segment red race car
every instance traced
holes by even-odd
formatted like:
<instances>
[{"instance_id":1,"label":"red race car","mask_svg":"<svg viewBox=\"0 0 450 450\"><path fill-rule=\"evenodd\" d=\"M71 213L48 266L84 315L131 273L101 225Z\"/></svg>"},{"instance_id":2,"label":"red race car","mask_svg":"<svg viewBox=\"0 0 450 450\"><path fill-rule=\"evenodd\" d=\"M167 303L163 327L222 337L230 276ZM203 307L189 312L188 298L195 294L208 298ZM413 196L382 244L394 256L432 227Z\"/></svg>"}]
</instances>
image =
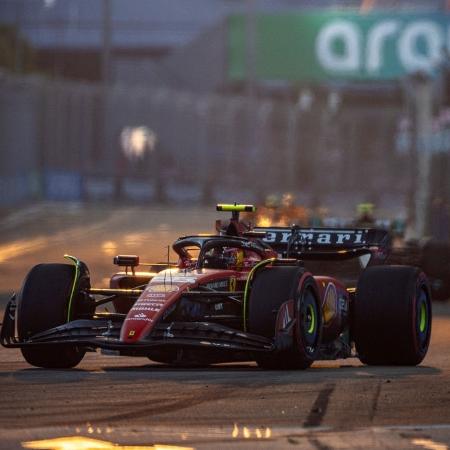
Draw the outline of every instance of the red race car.
<instances>
[{"instance_id":1,"label":"red race car","mask_svg":"<svg viewBox=\"0 0 450 450\"><path fill-rule=\"evenodd\" d=\"M19 347L24 357L31 365L48 368L65 368L77 366L87 351L99 349L108 354L142 356L164 363L178 365L204 365L225 362L254 360L261 367L271 369L305 369L317 360L357 357L365 364L400 365L415 365L420 363L427 352L431 330L431 304L429 287L425 275L415 267L385 265L387 232L373 229L304 229L297 227L253 228L239 219L239 212L255 210L252 205L217 205L217 211L232 211L231 221L216 222L217 234L180 237L172 246L179 259L176 265L147 264L144 271L136 272L140 259L133 255L118 255L113 262L126 269L112 276L109 290L90 287L89 271L84 263L70 256L71 264L38 264L28 273L20 292L12 297L6 308L1 334L1 344L6 347ZM98 307L110 302L114 305L114 312L100 312Z\"/></svg>"}]
</instances>

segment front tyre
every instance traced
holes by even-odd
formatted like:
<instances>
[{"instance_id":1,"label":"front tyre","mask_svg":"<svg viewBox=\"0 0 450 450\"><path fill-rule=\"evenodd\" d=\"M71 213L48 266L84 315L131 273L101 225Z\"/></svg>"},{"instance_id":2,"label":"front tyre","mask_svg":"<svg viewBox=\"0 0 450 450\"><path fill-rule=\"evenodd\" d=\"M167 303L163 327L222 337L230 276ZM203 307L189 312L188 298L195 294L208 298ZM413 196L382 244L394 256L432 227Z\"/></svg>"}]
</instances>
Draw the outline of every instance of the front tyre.
<instances>
[{"instance_id":1,"label":"front tyre","mask_svg":"<svg viewBox=\"0 0 450 450\"><path fill-rule=\"evenodd\" d=\"M379 266L367 268L362 274L358 283L354 305L353 336L359 357L362 362L369 365L418 365L426 355L430 340L432 320L432 311L430 291L426 277L420 269L408 266Z\"/></svg>"},{"instance_id":2,"label":"front tyre","mask_svg":"<svg viewBox=\"0 0 450 450\"><path fill-rule=\"evenodd\" d=\"M17 324L19 339L24 342L35 334L66 323L68 312L69 300L71 295L75 274L74 266L65 264L39 264L31 269L24 282L17 298ZM30 346L20 348L26 361L33 366L45 368L70 368L75 366L84 358L85 351L73 345Z\"/></svg>"},{"instance_id":3,"label":"front tyre","mask_svg":"<svg viewBox=\"0 0 450 450\"><path fill-rule=\"evenodd\" d=\"M293 336L289 336L288 344L271 353L257 355L255 359L259 366L265 369L307 369L317 357L321 338L322 320L316 286L313 277L305 273L303 268L287 266L272 266L261 269L257 272L251 288L249 303L249 319L248 324L250 332L270 338L277 339L277 318L283 303L294 300L294 323Z\"/></svg>"}]
</instances>

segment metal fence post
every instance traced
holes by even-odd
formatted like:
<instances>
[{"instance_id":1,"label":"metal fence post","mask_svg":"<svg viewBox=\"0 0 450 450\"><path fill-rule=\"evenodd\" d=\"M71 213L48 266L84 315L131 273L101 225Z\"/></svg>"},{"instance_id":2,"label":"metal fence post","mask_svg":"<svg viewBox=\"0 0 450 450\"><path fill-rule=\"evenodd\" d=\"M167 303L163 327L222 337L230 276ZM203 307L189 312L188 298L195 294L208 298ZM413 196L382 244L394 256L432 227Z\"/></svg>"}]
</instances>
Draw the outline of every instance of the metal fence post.
<instances>
[{"instance_id":1,"label":"metal fence post","mask_svg":"<svg viewBox=\"0 0 450 450\"><path fill-rule=\"evenodd\" d=\"M287 174L286 181L286 186L291 190L296 188L296 181L298 157L297 153L298 149L298 143L299 135L298 131L299 125L299 117L300 111L298 105L294 104L289 109L287 131L287 148L285 164L285 173Z\"/></svg>"}]
</instances>

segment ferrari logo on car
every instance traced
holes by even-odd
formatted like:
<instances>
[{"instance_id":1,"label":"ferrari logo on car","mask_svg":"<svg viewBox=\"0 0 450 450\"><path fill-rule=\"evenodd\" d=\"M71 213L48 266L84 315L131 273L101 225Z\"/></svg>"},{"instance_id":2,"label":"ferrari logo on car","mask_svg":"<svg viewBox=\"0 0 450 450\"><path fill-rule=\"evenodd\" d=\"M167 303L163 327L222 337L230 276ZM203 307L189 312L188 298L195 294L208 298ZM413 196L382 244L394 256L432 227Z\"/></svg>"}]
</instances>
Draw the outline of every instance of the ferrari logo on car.
<instances>
[{"instance_id":1,"label":"ferrari logo on car","mask_svg":"<svg viewBox=\"0 0 450 450\"><path fill-rule=\"evenodd\" d=\"M236 291L236 277L230 277L229 284L229 290L233 292Z\"/></svg>"},{"instance_id":2,"label":"ferrari logo on car","mask_svg":"<svg viewBox=\"0 0 450 450\"><path fill-rule=\"evenodd\" d=\"M128 334L129 337L131 337L135 335L135 330L130 330Z\"/></svg>"}]
</instances>

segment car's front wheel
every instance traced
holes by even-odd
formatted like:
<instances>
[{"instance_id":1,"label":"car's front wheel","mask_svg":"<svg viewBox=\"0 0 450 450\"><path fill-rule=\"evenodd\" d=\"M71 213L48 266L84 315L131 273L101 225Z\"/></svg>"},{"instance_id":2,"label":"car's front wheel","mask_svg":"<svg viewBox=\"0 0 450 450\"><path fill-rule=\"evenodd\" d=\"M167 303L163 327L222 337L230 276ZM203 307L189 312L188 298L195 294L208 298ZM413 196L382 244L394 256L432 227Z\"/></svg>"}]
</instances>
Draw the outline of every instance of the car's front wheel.
<instances>
[{"instance_id":1,"label":"car's front wheel","mask_svg":"<svg viewBox=\"0 0 450 450\"><path fill-rule=\"evenodd\" d=\"M292 335L286 345L271 353L263 353L255 357L259 366L266 369L306 369L313 363L317 356L321 339L322 325L322 316L316 286L313 277L305 273L304 269L297 266L270 266L257 271L252 286L249 301L248 329L252 333L276 339L277 318L282 305L290 300L294 301L294 309L293 313L294 327Z\"/></svg>"},{"instance_id":2,"label":"car's front wheel","mask_svg":"<svg viewBox=\"0 0 450 450\"><path fill-rule=\"evenodd\" d=\"M38 333L63 324L67 322L69 302L72 292L75 274L74 266L65 264L39 264L31 269L27 276L17 297L17 324L19 340L24 341ZM33 345L21 347L21 351L26 361L31 365L44 368L70 368L75 366L84 358L85 351L74 345L63 345Z\"/></svg>"}]
</instances>

